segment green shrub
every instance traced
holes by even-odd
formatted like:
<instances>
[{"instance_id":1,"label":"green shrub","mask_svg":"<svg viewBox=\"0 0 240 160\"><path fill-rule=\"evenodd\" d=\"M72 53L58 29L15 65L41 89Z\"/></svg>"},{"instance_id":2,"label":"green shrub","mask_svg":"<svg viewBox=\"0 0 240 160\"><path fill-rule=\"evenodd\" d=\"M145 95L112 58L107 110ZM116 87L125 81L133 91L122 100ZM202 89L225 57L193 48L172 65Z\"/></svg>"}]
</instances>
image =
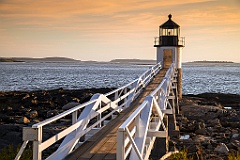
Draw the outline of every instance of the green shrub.
<instances>
[{"instance_id":1,"label":"green shrub","mask_svg":"<svg viewBox=\"0 0 240 160\"><path fill-rule=\"evenodd\" d=\"M228 160L240 160L240 152L237 152L236 155L233 153L229 154L228 156Z\"/></svg>"},{"instance_id":2,"label":"green shrub","mask_svg":"<svg viewBox=\"0 0 240 160\"><path fill-rule=\"evenodd\" d=\"M16 156L18 152L20 149L21 145L19 144L17 148L14 148L13 145L9 145L8 147L4 147L2 151L0 152L0 156L1 160L13 160ZM21 160L32 160L32 150L29 144L25 149L20 159Z\"/></svg>"},{"instance_id":3,"label":"green shrub","mask_svg":"<svg viewBox=\"0 0 240 160\"><path fill-rule=\"evenodd\" d=\"M187 155L188 151L184 149L185 150L180 151L177 153L170 156L170 159L173 160L193 160L193 158L192 157L188 157Z\"/></svg>"}]
</instances>

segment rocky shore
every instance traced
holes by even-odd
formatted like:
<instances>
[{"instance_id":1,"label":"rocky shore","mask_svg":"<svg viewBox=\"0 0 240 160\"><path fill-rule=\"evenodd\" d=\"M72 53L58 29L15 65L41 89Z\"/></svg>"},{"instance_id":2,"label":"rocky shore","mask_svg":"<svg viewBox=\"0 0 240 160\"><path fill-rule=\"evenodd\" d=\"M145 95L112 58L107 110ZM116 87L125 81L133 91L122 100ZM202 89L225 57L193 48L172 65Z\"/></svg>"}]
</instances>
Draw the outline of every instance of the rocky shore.
<instances>
[{"instance_id":1,"label":"rocky shore","mask_svg":"<svg viewBox=\"0 0 240 160\"><path fill-rule=\"evenodd\" d=\"M228 159L228 154L235 154L240 151L240 95L228 94L204 93L205 94L193 95L185 95L180 103L179 103L181 115L177 116L177 120L180 132L180 139L172 139L169 144L171 145L179 150L184 150L188 152L188 157L192 157L194 160L201 159L199 160L212 159Z\"/></svg>"},{"instance_id":2,"label":"rocky shore","mask_svg":"<svg viewBox=\"0 0 240 160\"><path fill-rule=\"evenodd\" d=\"M4 92L0 92L0 151L5 147L9 145L17 146L17 145L22 143L22 127L29 127L38 122L56 115L64 111L63 106L71 102L77 104L83 103L89 100L93 94L98 93L105 93L110 92L113 88L102 88L98 89L92 88L93 89L70 90L65 90L60 88L55 90L31 91L20 91ZM66 117L69 118L60 122L54 126L50 126L47 132L50 132L44 136L43 139L48 138L60 129L64 129L62 127L67 125L70 121L71 117Z\"/></svg>"},{"instance_id":3,"label":"rocky shore","mask_svg":"<svg viewBox=\"0 0 240 160\"><path fill-rule=\"evenodd\" d=\"M184 95L182 101L179 102L181 113L177 118L177 120L181 135L180 139L173 139L169 142L172 149L176 148L179 150L188 150L188 156L194 159L227 159L228 153L235 153L240 150L240 95L228 94L204 93L205 94L193 95ZM89 100L94 93L106 93L114 89L111 88L106 88L96 89L75 90L68 90L60 89L45 91L24 91L0 92L0 150L11 144L15 146L22 143L22 128L33 125L33 124L56 115L64 111L63 106L71 102L76 104L85 102ZM47 133L43 139L49 138L53 133L65 128L63 127L70 124L70 116L69 121L66 119L51 126Z\"/></svg>"}]
</instances>

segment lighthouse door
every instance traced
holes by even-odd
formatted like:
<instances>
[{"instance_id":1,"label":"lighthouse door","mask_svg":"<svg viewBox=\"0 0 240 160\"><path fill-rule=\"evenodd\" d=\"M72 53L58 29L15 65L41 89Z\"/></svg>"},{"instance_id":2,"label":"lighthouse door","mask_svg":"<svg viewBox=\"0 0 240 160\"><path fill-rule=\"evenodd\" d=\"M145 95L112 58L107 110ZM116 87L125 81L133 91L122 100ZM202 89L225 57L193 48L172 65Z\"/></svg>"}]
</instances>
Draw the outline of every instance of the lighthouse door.
<instances>
[{"instance_id":1,"label":"lighthouse door","mask_svg":"<svg viewBox=\"0 0 240 160\"><path fill-rule=\"evenodd\" d=\"M164 49L163 63L164 67L163 65L164 68L169 68L172 63L172 57L173 53L172 49Z\"/></svg>"}]
</instances>

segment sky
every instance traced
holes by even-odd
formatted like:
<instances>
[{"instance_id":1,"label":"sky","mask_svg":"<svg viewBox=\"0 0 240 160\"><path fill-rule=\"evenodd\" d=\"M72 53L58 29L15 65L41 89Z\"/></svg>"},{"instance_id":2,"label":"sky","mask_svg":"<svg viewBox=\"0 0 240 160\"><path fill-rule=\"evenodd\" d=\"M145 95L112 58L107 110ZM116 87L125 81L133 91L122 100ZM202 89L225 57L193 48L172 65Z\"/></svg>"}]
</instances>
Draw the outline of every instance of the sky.
<instances>
[{"instance_id":1,"label":"sky","mask_svg":"<svg viewBox=\"0 0 240 160\"><path fill-rule=\"evenodd\" d=\"M108 61L114 59L156 59L156 48L153 47L154 43L154 37L158 36L159 26L168 20L168 14L172 14L172 20L180 25L181 33L180 37L185 37L186 43L183 53L183 62L202 60L212 60L240 62L240 0L186 0L182 1L178 0L116 0L0 0L0 57L67 57L82 60Z\"/></svg>"}]
</instances>

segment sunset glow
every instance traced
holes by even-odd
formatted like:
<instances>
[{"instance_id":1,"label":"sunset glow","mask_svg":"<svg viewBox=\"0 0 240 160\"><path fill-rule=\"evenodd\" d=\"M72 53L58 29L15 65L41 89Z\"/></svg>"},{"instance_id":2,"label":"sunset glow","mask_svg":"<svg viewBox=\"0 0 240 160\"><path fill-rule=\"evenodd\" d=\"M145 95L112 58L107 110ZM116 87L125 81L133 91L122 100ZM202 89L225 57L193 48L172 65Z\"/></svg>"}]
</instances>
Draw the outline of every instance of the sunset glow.
<instances>
[{"instance_id":1,"label":"sunset glow","mask_svg":"<svg viewBox=\"0 0 240 160\"><path fill-rule=\"evenodd\" d=\"M154 42L154 37L158 36L158 27L168 19L167 16L170 12L173 16L173 20L181 26L181 36L186 37L186 46L183 51L183 61L206 60L216 60L240 62L240 4L240 0L184 0L186 1L172 0L165 1L157 0L124 0L120 1L112 0L97 1L79 0L42 0L38 1L30 0L0 0L0 57L49 57L53 56L66 57L82 60L88 60L107 61L118 58L156 59L156 52L153 46Z\"/></svg>"}]
</instances>

